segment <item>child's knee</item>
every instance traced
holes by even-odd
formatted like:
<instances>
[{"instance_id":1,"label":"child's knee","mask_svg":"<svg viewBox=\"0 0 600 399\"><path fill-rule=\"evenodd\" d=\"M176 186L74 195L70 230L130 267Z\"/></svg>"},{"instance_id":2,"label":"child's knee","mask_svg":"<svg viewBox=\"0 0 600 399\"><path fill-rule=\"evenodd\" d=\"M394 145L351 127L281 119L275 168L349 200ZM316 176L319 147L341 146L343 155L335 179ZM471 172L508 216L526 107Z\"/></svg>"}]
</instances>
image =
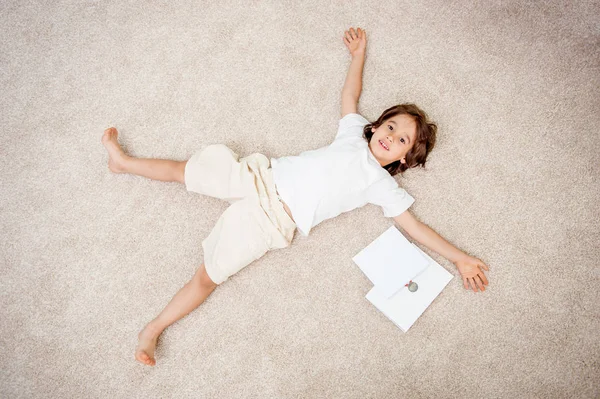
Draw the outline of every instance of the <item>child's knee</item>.
<instances>
[{"instance_id":1,"label":"child's knee","mask_svg":"<svg viewBox=\"0 0 600 399\"><path fill-rule=\"evenodd\" d=\"M182 161L180 162L179 162L177 167L176 169L177 171L176 176L176 180L181 183L184 184L185 182L185 169L187 162L188 161Z\"/></svg>"},{"instance_id":2,"label":"child's knee","mask_svg":"<svg viewBox=\"0 0 600 399\"><path fill-rule=\"evenodd\" d=\"M197 283L204 287L214 288L218 285L211 279L206 271L205 265L203 263L199 268L194 277L197 281Z\"/></svg>"}]
</instances>

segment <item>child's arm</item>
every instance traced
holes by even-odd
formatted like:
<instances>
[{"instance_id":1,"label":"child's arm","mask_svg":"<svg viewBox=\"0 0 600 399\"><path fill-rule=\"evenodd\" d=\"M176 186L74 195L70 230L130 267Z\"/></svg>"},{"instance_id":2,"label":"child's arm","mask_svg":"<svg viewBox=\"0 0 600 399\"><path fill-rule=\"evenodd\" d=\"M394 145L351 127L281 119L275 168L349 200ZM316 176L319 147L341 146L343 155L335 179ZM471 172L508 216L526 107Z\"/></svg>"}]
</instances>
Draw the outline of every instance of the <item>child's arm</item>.
<instances>
[{"instance_id":1,"label":"child's arm","mask_svg":"<svg viewBox=\"0 0 600 399\"><path fill-rule=\"evenodd\" d=\"M489 283L482 269L489 271L489 267L480 260L470 256L456 248L444 239L428 226L417 220L408 210L393 218L410 236L423 245L443 256L455 264L462 277L465 289L469 289L469 284L474 291L478 291L478 288L484 291L487 284Z\"/></svg>"},{"instance_id":2,"label":"child's arm","mask_svg":"<svg viewBox=\"0 0 600 399\"><path fill-rule=\"evenodd\" d=\"M356 33L352 27L350 30L345 32L344 43L350 52L352 59L342 91L342 117L347 114L357 112L357 105L362 89L362 73L365 59L366 41L366 34L360 27Z\"/></svg>"}]
</instances>

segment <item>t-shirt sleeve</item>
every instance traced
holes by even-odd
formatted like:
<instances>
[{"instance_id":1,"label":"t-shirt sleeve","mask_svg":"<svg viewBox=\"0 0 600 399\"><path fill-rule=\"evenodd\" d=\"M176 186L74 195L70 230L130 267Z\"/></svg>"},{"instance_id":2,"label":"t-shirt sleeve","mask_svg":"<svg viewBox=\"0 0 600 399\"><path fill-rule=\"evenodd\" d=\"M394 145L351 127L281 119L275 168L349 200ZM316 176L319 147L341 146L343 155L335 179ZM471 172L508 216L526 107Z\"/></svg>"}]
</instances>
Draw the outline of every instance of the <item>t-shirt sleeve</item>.
<instances>
[{"instance_id":1,"label":"t-shirt sleeve","mask_svg":"<svg viewBox=\"0 0 600 399\"><path fill-rule=\"evenodd\" d=\"M364 126L370 123L368 120L359 114L354 113L347 114L339 120L338 130L336 135L335 140L345 137L362 137L364 128Z\"/></svg>"},{"instance_id":2,"label":"t-shirt sleeve","mask_svg":"<svg viewBox=\"0 0 600 399\"><path fill-rule=\"evenodd\" d=\"M371 186L367 192L368 202L382 207L384 217L394 217L399 215L408 209L413 204L415 200L407 191L400 187L392 176L388 178L379 181Z\"/></svg>"}]
</instances>

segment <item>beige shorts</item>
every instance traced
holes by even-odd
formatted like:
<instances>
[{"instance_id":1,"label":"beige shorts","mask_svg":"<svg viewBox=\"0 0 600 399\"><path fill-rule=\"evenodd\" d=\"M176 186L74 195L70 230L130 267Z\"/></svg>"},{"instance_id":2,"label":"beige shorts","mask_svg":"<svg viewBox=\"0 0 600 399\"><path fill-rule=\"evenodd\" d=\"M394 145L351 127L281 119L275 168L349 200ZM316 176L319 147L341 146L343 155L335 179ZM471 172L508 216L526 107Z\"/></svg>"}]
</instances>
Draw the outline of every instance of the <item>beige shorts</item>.
<instances>
[{"instance_id":1,"label":"beige shorts","mask_svg":"<svg viewBox=\"0 0 600 399\"><path fill-rule=\"evenodd\" d=\"M228 147L222 144L211 144L197 151L187 162L185 168L185 180L186 190L222 199L231 203L217 221L210 234L202 242L206 272L215 283L220 284L249 264L261 257L269 250L288 247L291 243L296 227L295 223L286 212L276 190L269 159L265 155L257 153L241 158Z\"/></svg>"}]
</instances>

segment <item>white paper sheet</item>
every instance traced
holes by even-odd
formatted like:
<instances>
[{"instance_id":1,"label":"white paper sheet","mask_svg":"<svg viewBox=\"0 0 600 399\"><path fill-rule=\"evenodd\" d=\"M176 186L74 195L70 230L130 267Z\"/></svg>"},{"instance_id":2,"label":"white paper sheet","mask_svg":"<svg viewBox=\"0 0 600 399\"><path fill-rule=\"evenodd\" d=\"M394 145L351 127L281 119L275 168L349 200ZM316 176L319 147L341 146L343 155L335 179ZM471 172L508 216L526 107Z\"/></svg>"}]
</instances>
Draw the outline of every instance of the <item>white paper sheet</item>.
<instances>
[{"instance_id":1,"label":"white paper sheet","mask_svg":"<svg viewBox=\"0 0 600 399\"><path fill-rule=\"evenodd\" d=\"M420 250L409 241L405 237L395 226L392 226L352 258L353 260L377 288L384 297L389 298L401 289L415 276L424 271L429 262L422 254Z\"/></svg>"},{"instance_id":2,"label":"white paper sheet","mask_svg":"<svg viewBox=\"0 0 600 399\"><path fill-rule=\"evenodd\" d=\"M386 298L384 294L380 291L378 286L374 286L367 294L366 297L372 304L401 329L406 332L429 306L451 280L454 276L440 265L428 255L415 245L411 244L428 260L429 264L425 270L411 280L419 285L416 292L410 292L406 286L390 298Z\"/></svg>"}]
</instances>

